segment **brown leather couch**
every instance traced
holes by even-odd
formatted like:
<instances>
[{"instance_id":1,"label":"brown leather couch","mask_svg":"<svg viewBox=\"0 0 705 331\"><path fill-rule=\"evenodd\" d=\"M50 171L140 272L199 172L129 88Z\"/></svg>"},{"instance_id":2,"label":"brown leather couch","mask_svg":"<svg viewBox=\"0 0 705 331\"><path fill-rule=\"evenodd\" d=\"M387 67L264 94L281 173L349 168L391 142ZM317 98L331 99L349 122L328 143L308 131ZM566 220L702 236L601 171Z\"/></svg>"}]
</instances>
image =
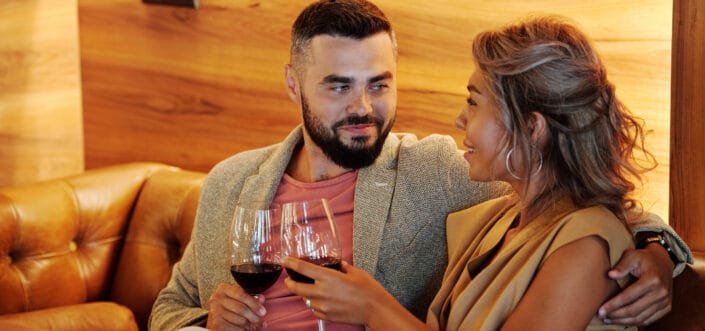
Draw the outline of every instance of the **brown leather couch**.
<instances>
[{"instance_id":1,"label":"brown leather couch","mask_svg":"<svg viewBox=\"0 0 705 331\"><path fill-rule=\"evenodd\" d=\"M152 304L159 291L169 280L172 265L179 259L190 236L200 188L205 174L186 171L160 164L136 163L88 171L78 176L17 187L0 188L0 330L145 330ZM674 308L668 316L645 329L651 331L705 331L705 256L700 255L674 282Z\"/></svg>"},{"instance_id":2,"label":"brown leather couch","mask_svg":"<svg viewBox=\"0 0 705 331\"><path fill-rule=\"evenodd\" d=\"M22 186L0 188L0 330L139 330L145 330L153 301L169 279L172 265L180 258L184 248L189 240L201 185L206 174L186 171L156 163L134 163L90 171L68 178Z\"/></svg>"}]
</instances>

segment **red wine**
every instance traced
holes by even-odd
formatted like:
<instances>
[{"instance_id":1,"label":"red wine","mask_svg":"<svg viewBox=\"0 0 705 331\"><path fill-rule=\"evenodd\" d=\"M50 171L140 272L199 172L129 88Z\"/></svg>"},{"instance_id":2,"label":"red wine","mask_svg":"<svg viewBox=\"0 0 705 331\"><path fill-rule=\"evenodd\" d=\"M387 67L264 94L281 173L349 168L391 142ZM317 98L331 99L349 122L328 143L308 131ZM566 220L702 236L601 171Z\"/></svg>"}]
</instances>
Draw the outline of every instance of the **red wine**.
<instances>
[{"instance_id":1,"label":"red wine","mask_svg":"<svg viewBox=\"0 0 705 331\"><path fill-rule=\"evenodd\" d=\"M317 265L337 270L341 270L341 259L339 258L326 256L318 258L310 257L301 257L300 259ZM305 283L313 284L314 280L310 278L288 268L286 268L287 272L291 278L295 281Z\"/></svg>"},{"instance_id":2,"label":"red wine","mask_svg":"<svg viewBox=\"0 0 705 331\"><path fill-rule=\"evenodd\" d=\"M255 264L253 263L245 263L231 266L231 273L237 282L250 295L262 293L275 283L282 271L282 266L278 264L272 263Z\"/></svg>"}]
</instances>

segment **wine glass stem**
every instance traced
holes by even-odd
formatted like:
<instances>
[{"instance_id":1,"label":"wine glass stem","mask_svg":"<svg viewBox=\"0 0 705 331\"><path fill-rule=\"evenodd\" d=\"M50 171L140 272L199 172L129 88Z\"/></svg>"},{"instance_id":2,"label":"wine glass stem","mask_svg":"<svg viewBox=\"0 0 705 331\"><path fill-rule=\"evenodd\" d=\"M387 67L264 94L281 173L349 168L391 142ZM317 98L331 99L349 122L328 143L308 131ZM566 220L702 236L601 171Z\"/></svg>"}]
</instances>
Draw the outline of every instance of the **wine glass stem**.
<instances>
[{"instance_id":1,"label":"wine glass stem","mask_svg":"<svg viewBox=\"0 0 705 331\"><path fill-rule=\"evenodd\" d=\"M317 321L318 327L318 331L325 331L324 321L322 319L318 319Z\"/></svg>"}]
</instances>

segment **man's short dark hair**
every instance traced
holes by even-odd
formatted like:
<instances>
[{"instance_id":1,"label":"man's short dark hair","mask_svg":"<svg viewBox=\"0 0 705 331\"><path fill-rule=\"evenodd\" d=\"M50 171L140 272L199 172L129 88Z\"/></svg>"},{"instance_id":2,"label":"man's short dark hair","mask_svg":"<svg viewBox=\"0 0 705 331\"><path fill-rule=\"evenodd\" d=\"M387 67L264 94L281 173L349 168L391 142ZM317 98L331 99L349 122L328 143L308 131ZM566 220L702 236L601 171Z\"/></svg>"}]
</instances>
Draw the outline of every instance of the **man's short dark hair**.
<instances>
[{"instance_id":1,"label":"man's short dark hair","mask_svg":"<svg viewBox=\"0 0 705 331\"><path fill-rule=\"evenodd\" d=\"M290 55L292 64L296 69L306 61L306 52L310 45L311 40L317 35L327 35L339 37L346 37L360 40L380 32L388 33L392 41L396 55L396 43L391 24L382 11L373 3L363 0L322 0L311 4L302 11L292 26Z\"/></svg>"}]
</instances>

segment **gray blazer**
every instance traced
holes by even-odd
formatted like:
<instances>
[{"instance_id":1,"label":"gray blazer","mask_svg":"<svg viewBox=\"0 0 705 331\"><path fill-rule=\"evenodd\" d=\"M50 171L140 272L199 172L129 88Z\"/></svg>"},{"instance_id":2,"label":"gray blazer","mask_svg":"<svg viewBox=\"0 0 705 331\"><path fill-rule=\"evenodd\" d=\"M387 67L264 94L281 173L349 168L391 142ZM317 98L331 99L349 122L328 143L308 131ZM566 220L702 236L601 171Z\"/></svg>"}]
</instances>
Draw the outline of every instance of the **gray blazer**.
<instances>
[{"instance_id":1,"label":"gray blazer","mask_svg":"<svg viewBox=\"0 0 705 331\"><path fill-rule=\"evenodd\" d=\"M391 133L386 140L381 154L373 165L359 170L356 187L353 226L353 263L372 275L407 308L422 319L439 286L447 260L445 229L445 217L450 213L499 195L508 188L500 184L471 182L467 178L467 164L459 153L453 140L447 136L433 135L421 140L412 135ZM227 246L227 233L236 203L241 196L253 200L272 201L295 148L302 140L302 130L299 126L282 143L260 149L239 153L219 163L209 174L203 186L192 237L180 262L174 266L172 278L156 300L150 321L150 328L156 330L170 330L195 323L207 316L208 300L220 282L234 284L226 258Z\"/></svg>"},{"instance_id":2,"label":"gray blazer","mask_svg":"<svg viewBox=\"0 0 705 331\"><path fill-rule=\"evenodd\" d=\"M413 135L391 133L386 140L381 154L372 166L360 169L356 185L353 219L353 263L372 275L409 310L421 319L425 317L427 308L439 288L447 261L445 221L448 214L508 192L508 186L497 183L482 183L469 181L467 164L450 137L435 135L419 140ZM170 330L200 322L208 316L208 300L220 283L234 284L226 257L228 231L235 205L241 196L251 200L272 201L295 148L302 140L302 130L299 126L282 143L237 154L219 163L209 174L203 186L192 237L180 262L175 265L170 281L157 298L150 319L150 330Z\"/></svg>"}]
</instances>

